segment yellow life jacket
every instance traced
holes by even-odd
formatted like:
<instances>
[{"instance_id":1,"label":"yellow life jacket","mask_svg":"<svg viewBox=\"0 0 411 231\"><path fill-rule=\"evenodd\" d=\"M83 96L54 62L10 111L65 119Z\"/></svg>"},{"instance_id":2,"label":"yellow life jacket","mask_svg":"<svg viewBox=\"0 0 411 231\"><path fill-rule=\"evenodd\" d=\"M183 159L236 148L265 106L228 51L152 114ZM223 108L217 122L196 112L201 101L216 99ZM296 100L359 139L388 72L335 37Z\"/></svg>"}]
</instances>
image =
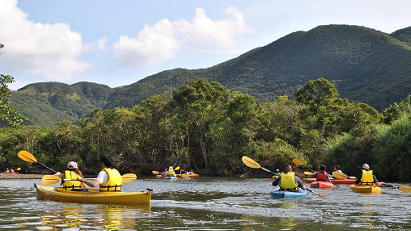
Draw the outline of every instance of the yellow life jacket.
<instances>
[{"instance_id":1,"label":"yellow life jacket","mask_svg":"<svg viewBox=\"0 0 411 231\"><path fill-rule=\"evenodd\" d=\"M64 190L71 191L74 189L80 189L81 187L81 182L79 181L64 181L62 187L63 185ZM76 179L80 176L78 174L73 171L67 170L64 173L64 179Z\"/></svg>"},{"instance_id":2,"label":"yellow life jacket","mask_svg":"<svg viewBox=\"0 0 411 231\"><path fill-rule=\"evenodd\" d=\"M105 171L107 173L108 177L108 181L100 186L99 191L121 191L122 181L122 177L118 171L116 169L112 168L104 168L103 171Z\"/></svg>"},{"instance_id":3,"label":"yellow life jacket","mask_svg":"<svg viewBox=\"0 0 411 231\"><path fill-rule=\"evenodd\" d=\"M373 175L373 171L371 170L362 170L362 176L360 180L360 185L373 185L375 183L374 180Z\"/></svg>"},{"instance_id":4,"label":"yellow life jacket","mask_svg":"<svg viewBox=\"0 0 411 231\"><path fill-rule=\"evenodd\" d=\"M173 168L169 169L168 174L168 176L175 176L175 173L173 169L171 169Z\"/></svg>"},{"instance_id":5,"label":"yellow life jacket","mask_svg":"<svg viewBox=\"0 0 411 231\"><path fill-rule=\"evenodd\" d=\"M282 172L281 175L280 184L280 188L283 190L293 191L297 191L298 189L298 187L296 183L295 182L294 178L295 174L294 172L290 172L286 174Z\"/></svg>"}]
</instances>

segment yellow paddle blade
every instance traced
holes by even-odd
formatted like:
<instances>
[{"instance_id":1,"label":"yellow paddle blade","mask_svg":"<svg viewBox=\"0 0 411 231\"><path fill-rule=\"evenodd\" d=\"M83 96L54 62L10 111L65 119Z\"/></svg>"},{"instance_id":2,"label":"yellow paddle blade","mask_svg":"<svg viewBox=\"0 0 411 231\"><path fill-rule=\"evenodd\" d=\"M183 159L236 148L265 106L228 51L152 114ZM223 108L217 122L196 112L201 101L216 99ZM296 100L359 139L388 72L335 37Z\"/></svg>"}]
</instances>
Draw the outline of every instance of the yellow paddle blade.
<instances>
[{"instance_id":1,"label":"yellow paddle blade","mask_svg":"<svg viewBox=\"0 0 411 231\"><path fill-rule=\"evenodd\" d=\"M18 153L18 157L23 160L27 162L37 162L36 158L30 153L26 151L21 151L19 152Z\"/></svg>"},{"instance_id":2,"label":"yellow paddle blade","mask_svg":"<svg viewBox=\"0 0 411 231\"><path fill-rule=\"evenodd\" d=\"M334 178L339 179L346 179L349 177L345 174L337 171L333 171L332 174L334 177Z\"/></svg>"},{"instance_id":3,"label":"yellow paddle blade","mask_svg":"<svg viewBox=\"0 0 411 231\"><path fill-rule=\"evenodd\" d=\"M357 177L353 176L348 176L348 179L357 179Z\"/></svg>"},{"instance_id":4,"label":"yellow paddle blade","mask_svg":"<svg viewBox=\"0 0 411 231\"><path fill-rule=\"evenodd\" d=\"M405 192L411 192L411 186L399 186L399 189Z\"/></svg>"},{"instance_id":5,"label":"yellow paddle blade","mask_svg":"<svg viewBox=\"0 0 411 231\"><path fill-rule=\"evenodd\" d=\"M304 174L309 176L315 174L313 172L305 171L304 170Z\"/></svg>"},{"instance_id":6,"label":"yellow paddle blade","mask_svg":"<svg viewBox=\"0 0 411 231\"><path fill-rule=\"evenodd\" d=\"M136 180L137 179L137 175L133 173L128 173L123 175L122 176L122 182L125 183L130 183Z\"/></svg>"},{"instance_id":7,"label":"yellow paddle blade","mask_svg":"<svg viewBox=\"0 0 411 231\"><path fill-rule=\"evenodd\" d=\"M175 170L179 170L181 168L179 166L174 169Z\"/></svg>"},{"instance_id":8,"label":"yellow paddle blade","mask_svg":"<svg viewBox=\"0 0 411 231\"><path fill-rule=\"evenodd\" d=\"M255 168L256 169L261 168L261 167L257 162L250 158L246 156L243 156L242 158L242 162L247 166L251 168Z\"/></svg>"},{"instance_id":9,"label":"yellow paddle blade","mask_svg":"<svg viewBox=\"0 0 411 231\"><path fill-rule=\"evenodd\" d=\"M293 163L297 165L297 166L301 166L304 164L298 159L294 158L293 161Z\"/></svg>"},{"instance_id":10,"label":"yellow paddle blade","mask_svg":"<svg viewBox=\"0 0 411 231\"><path fill-rule=\"evenodd\" d=\"M325 194L319 194L320 197L327 197L329 195Z\"/></svg>"},{"instance_id":11,"label":"yellow paddle blade","mask_svg":"<svg viewBox=\"0 0 411 231\"><path fill-rule=\"evenodd\" d=\"M55 175L45 175L42 177L42 181L41 181L43 185L50 185L58 183L60 183L62 179L59 177Z\"/></svg>"},{"instance_id":12,"label":"yellow paddle blade","mask_svg":"<svg viewBox=\"0 0 411 231\"><path fill-rule=\"evenodd\" d=\"M20 166L18 169L17 167L17 171L21 170Z\"/></svg>"},{"instance_id":13,"label":"yellow paddle blade","mask_svg":"<svg viewBox=\"0 0 411 231\"><path fill-rule=\"evenodd\" d=\"M160 173L160 172L153 170L152 173L156 175Z\"/></svg>"}]
</instances>

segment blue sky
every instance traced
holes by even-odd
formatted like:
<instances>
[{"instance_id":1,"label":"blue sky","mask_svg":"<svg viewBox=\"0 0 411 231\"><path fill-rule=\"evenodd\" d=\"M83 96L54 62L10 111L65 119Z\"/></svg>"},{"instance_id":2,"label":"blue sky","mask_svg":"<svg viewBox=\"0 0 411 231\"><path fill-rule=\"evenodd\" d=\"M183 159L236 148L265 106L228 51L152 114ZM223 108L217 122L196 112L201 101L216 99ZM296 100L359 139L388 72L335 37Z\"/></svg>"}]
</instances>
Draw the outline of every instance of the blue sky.
<instances>
[{"instance_id":1,"label":"blue sky","mask_svg":"<svg viewBox=\"0 0 411 231\"><path fill-rule=\"evenodd\" d=\"M280 0L237 0L233 1L211 0L142 1L134 0L72 0L60 1L38 0L0 0L0 42L6 46L1 49L0 62L0 73L12 75L17 81L9 86L13 91L31 83L55 81L71 84L81 81L95 82L114 87L131 84L152 74L175 68L206 68L236 57L254 48L264 46L294 31L307 31L319 25L342 24L365 26L388 33L411 26L411 1L405 0L382 1L376 0L355 1L311 0L288 1Z\"/></svg>"}]
</instances>

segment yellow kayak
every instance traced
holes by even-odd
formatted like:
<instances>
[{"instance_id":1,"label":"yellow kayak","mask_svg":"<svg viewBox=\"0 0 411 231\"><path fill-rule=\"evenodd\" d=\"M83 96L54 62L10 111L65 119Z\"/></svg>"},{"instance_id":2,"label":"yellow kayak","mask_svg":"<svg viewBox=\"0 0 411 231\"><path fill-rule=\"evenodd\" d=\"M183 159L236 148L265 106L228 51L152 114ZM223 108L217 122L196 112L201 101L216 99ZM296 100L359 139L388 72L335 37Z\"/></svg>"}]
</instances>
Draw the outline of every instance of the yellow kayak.
<instances>
[{"instance_id":1,"label":"yellow kayak","mask_svg":"<svg viewBox=\"0 0 411 231\"><path fill-rule=\"evenodd\" d=\"M357 193L381 193L381 188L377 186L366 186L354 184L350 186L350 191Z\"/></svg>"},{"instance_id":2,"label":"yellow kayak","mask_svg":"<svg viewBox=\"0 0 411 231\"><path fill-rule=\"evenodd\" d=\"M317 180L316 178L303 178L304 181L308 183L311 183Z\"/></svg>"},{"instance_id":3,"label":"yellow kayak","mask_svg":"<svg viewBox=\"0 0 411 231\"><path fill-rule=\"evenodd\" d=\"M114 204L137 205L150 205L151 201L151 191L145 192L100 192L97 190L91 189L87 189L87 191L66 191L59 187L54 187L35 185L37 192L37 198L41 200L50 200L62 202L80 203L95 204Z\"/></svg>"}]
</instances>

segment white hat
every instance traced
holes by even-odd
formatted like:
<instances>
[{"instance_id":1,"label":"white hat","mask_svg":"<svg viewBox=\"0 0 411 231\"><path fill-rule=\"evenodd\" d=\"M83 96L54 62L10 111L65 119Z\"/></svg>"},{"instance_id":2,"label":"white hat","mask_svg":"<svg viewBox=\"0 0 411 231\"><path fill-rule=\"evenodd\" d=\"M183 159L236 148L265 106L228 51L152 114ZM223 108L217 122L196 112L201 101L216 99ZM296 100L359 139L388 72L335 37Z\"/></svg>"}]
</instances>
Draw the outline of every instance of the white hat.
<instances>
[{"instance_id":1,"label":"white hat","mask_svg":"<svg viewBox=\"0 0 411 231\"><path fill-rule=\"evenodd\" d=\"M362 169L369 170L369 168L370 168L368 164L363 164Z\"/></svg>"},{"instance_id":2,"label":"white hat","mask_svg":"<svg viewBox=\"0 0 411 231\"><path fill-rule=\"evenodd\" d=\"M70 161L67 165L67 169L77 169L78 167L77 163L73 161Z\"/></svg>"}]
</instances>

